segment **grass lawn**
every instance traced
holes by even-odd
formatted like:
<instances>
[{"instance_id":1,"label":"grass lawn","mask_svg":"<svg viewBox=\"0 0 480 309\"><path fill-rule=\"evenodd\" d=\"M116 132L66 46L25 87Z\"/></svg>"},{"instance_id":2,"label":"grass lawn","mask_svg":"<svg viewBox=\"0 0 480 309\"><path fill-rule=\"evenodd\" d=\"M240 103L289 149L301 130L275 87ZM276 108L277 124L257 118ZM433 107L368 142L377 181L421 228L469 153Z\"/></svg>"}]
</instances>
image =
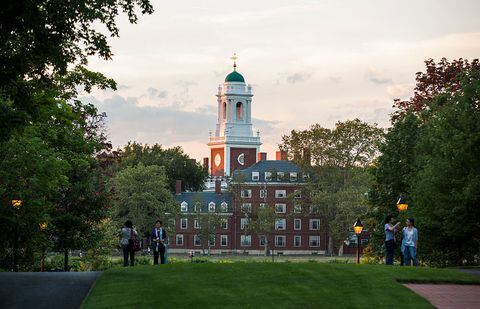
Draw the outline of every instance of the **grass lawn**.
<instances>
[{"instance_id":1,"label":"grass lawn","mask_svg":"<svg viewBox=\"0 0 480 309\"><path fill-rule=\"evenodd\" d=\"M104 272L98 280L82 308L181 308L185 307L202 308L250 307L263 308L277 308L281 307L310 308L433 308L428 302L401 285L398 281L423 282L480 283L480 279L458 271L445 269L395 267L380 265L363 265L320 263L237 263L227 264L209 263L201 264L180 263L160 266L140 266L132 268L115 268Z\"/></svg>"}]
</instances>

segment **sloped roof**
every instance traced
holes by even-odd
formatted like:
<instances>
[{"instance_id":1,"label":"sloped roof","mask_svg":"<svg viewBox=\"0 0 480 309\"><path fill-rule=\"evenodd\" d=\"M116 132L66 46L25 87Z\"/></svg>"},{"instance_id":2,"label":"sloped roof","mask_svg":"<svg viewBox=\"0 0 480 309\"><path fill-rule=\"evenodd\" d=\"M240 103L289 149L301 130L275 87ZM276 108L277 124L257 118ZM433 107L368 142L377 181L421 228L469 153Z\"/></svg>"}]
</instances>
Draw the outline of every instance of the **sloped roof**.
<instances>
[{"instance_id":1,"label":"sloped roof","mask_svg":"<svg viewBox=\"0 0 480 309\"><path fill-rule=\"evenodd\" d=\"M183 192L180 194L173 195L175 199L179 206L182 202L186 202L188 205L188 212L194 212L194 205L196 201L201 201L202 212L208 212L208 206L210 202L214 202L218 213L220 205L224 202L226 202L228 206L228 212L232 211L231 210L231 192L222 192L222 194L217 194L213 191L202 191L200 192Z\"/></svg>"},{"instance_id":2,"label":"sloped roof","mask_svg":"<svg viewBox=\"0 0 480 309\"><path fill-rule=\"evenodd\" d=\"M234 171L234 175L244 175L246 182L265 182L265 172L269 172L276 173L281 172L285 173L285 176L290 176L286 174L293 172L297 173L297 181L291 181L289 177L284 177L287 179L280 180L275 178L267 182L279 182L304 183L303 174L302 168L298 165L290 161L282 160L262 160L245 169L239 170ZM259 181L253 181L252 179L252 172L259 172Z\"/></svg>"}]
</instances>

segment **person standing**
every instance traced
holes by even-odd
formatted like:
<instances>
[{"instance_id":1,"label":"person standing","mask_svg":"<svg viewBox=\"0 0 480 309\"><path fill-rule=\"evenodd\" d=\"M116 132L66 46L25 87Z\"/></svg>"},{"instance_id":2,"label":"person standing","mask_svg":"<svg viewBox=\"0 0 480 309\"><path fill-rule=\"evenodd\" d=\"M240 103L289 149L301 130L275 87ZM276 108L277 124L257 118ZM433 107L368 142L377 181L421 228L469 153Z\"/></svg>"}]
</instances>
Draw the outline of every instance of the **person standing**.
<instances>
[{"instance_id":1,"label":"person standing","mask_svg":"<svg viewBox=\"0 0 480 309\"><path fill-rule=\"evenodd\" d=\"M403 234L402 247L401 247L405 262L405 266L410 266L413 260L413 266L418 266L418 261L416 256L417 254L418 236L418 232L414 225L414 218L410 218L406 220L407 226L403 228Z\"/></svg>"},{"instance_id":2,"label":"person standing","mask_svg":"<svg viewBox=\"0 0 480 309\"><path fill-rule=\"evenodd\" d=\"M124 226L121 230L121 244L123 251L123 255L124 261L123 266L126 267L129 265L129 258L130 260L130 266L134 266L135 253L132 243L133 245L133 237L137 236L137 233L134 228L133 225L132 221L128 220L127 220L124 225Z\"/></svg>"},{"instance_id":3,"label":"person standing","mask_svg":"<svg viewBox=\"0 0 480 309\"><path fill-rule=\"evenodd\" d=\"M165 255L166 243L167 235L165 230L163 227L162 221L158 220L157 219L154 229L152 230L151 239L152 239L151 244L151 250L153 250L154 254L154 265L158 264L159 255L160 257L161 264L165 264Z\"/></svg>"},{"instance_id":4,"label":"person standing","mask_svg":"<svg viewBox=\"0 0 480 309\"><path fill-rule=\"evenodd\" d=\"M397 222L394 226L393 223L394 219L392 215L388 215L385 220L385 224L384 227L386 236L385 241L386 253L386 265L393 265L394 260L395 246L396 248L395 239L395 232L398 227L400 224L400 222Z\"/></svg>"}]
</instances>

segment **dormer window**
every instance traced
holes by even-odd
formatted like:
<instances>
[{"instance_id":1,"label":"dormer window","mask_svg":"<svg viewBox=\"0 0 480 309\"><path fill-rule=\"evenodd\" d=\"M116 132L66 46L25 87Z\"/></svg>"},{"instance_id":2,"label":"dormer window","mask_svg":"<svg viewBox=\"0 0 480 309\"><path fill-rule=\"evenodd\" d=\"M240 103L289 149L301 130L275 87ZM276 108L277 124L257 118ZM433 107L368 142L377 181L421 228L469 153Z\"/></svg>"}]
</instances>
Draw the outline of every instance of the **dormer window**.
<instances>
[{"instance_id":1,"label":"dormer window","mask_svg":"<svg viewBox=\"0 0 480 309\"><path fill-rule=\"evenodd\" d=\"M296 182L298 178L298 174L295 172L290 172L290 181L292 182Z\"/></svg>"},{"instance_id":2,"label":"dormer window","mask_svg":"<svg viewBox=\"0 0 480 309\"><path fill-rule=\"evenodd\" d=\"M221 211L223 212L227 212L228 208L228 204L226 202L222 202L221 205Z\"/></svg>"},{"instance_id":3,"label":"dormer window","mask_svg":"<svg viewBox=\"0 0 480 309\"><path fill-rule=\"evenodd\" d=\"M268 181L272 181L272 173L270 172L265 172L265 181L270 182Z\"/></svg>"},{"instance_id":4,"label":"dormer window","mask_svg":"<svg viewBox=\"0 0 480 309\"><path fill-rule=\"evenodd\" d=\"M285 176L284 172L277 172L277 179L280 183L281 182L285 180Z\"/></svg>"},{"instance_id":5,"label":"dormer window","mask_svg":"<svg viewBox=\"0 0 480 309\"><path fill-rule=\"evenodd\" d=\"M259 172L252 172L252 181L259 181Z\"/></svg>"},{"instance_id":6,"label":"dormer window","mask_svg":"<svg viewBox=\"0 0 480 309\"><path fill-rule=\"evenodd\" d=\"M188 210L188 203L186 203L185 201L181 203L181 212L187 212Z\"/></svg>"},{"instance_id":7,"label":"dormer window","mask_svg":"<svg viewBox=\"0 0 480 309\"><path fill-rule=\"evenodd\" d=\"M215 204L214 202L210 202L208 206L209 213L210 212L215 212Z\"/></svg>"}]
</instances>

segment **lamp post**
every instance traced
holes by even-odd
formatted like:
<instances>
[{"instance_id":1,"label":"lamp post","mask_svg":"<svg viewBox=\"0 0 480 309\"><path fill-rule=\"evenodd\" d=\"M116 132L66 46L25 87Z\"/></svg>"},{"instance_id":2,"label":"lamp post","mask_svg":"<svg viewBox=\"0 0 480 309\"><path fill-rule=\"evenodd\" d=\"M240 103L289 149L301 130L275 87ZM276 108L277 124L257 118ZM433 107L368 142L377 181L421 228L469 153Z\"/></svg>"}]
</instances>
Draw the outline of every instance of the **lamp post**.
<instances>
[{"instance_id":1,"label":"lamp post","mask_svg":"<svg viewBox=\"0 0 480 309\"><path fill-rule=\"evenodd\" d=\"M363 225L358 217L357 219L354 225L353 224L354 231L357 237L357 246L356 259L356 263L359 264L360 264L360 237L363 229Z\"/></svg>"},{"instance_id":2,"label":"lamp post","mask_svg":"<svg viewBox=\"0 0 480 309\"><path fill-rule=\"evenodd\" d=\"M406 211L408 209L408 205L405 201L405 199L402 195L398 200L396 204L397 208L399 212Z\"/></svg>"},{"instance_id":3,"label":"lamp post","mask_svg":"<svg viewBox=\"0 0 480 309\"><path fill-rule=\"evenodd\" d=\"M18 212L22 205L23 201L19 199L16 199L11 201L12 206L15 212L15 219L14 240L13 249L14 253L13 260L13 271L15 272L19 272L18 253Z\"/></svg>"},{"instance_id":4,"label":"lamp post","mask_svg":"<svg viewBox=\"0 0 480 309\"><path fill-rule=\"evenodd\" d=\"M44 244L45 239L42 238L41 253L41 267L40 271L43 272L44 272L45 266L45 242ZM42 235L47 227L47 223L45 222L43 222L39 224L39 227L42 233ZM42 236L44 236L43 234Z\"/></svg>"}]
</instances>

